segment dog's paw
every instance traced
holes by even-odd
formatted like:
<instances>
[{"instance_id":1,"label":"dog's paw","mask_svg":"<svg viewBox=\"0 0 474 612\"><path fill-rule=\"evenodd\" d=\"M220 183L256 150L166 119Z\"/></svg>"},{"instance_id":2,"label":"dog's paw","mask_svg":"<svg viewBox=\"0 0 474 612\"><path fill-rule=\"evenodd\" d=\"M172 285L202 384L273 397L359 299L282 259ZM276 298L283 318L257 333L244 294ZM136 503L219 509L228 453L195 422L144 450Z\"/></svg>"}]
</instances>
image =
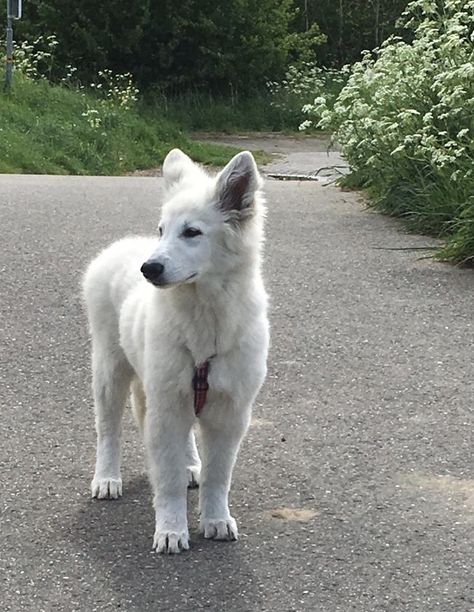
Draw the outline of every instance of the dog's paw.
<instances>
[{"instance_id":1,"label":"dog's paw","mask_svg":"<svg viewBox=\"0 0 474 612\"><path fill-rule=\"evenodd\" d=\"M183 550L189 550L189 537L187 529L179 532L175 531L159 530L157 529L154 535L153 548L156 552L164 554L175 554L179 553Z\"/></svg>"},{"instance_id":2,"label":"dog's paw","mask_svg":"<svg viewBox=\"0 0 474 612\"><path fill-rule=\"evenodd\" d=\"M238 530L236 522L232 516L226 519L201 519L200 526L200 530L206 539L233 541L238 539Z\"/></svg>"},{"instance_id":3,"label":"dog's paw","mask_svg":"<svg viewBox=\"0 0 474 612\"><path fill-rule=\"evenodd\" d=\"M195 488L199 486L200 478L201 466L191 465L186 468L188 481L188 488Z\"/></svg>"},{"instance_id":4,"label":"dog's paw","mask_svg":"<svg viewBox=\"0 0 474 612\"><path fill-rule=\"evenodd\" d=\"M122 495L122 482L121 478L117 479L99 478L93 478L91 485L91 493L93 498L102 499L116 499Z\"/></svg>"}]
</instances>

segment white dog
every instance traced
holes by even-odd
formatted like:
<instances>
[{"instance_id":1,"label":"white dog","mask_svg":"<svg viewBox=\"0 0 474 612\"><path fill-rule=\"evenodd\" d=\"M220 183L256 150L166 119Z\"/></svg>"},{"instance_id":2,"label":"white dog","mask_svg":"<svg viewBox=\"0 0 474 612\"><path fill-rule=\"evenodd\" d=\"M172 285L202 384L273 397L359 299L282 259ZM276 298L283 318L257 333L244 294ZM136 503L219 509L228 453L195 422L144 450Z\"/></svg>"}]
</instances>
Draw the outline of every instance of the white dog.
<instances>
[{"instance_id":1,"label":"white dog","mask_svg":"<svg viewBox=\"0 0 474 612\"><path fill-rule=\"evenodd\" d=\"M264 214L260 175L250 152L238 153L216 177L210 176L177 148L168 154L163 167L165 198L159 229L160 238L131 237L112 244L91 263L84 278L84 293L88 311L92 341L93 388L96 414L97 444L96 471L91 485L93 498L117 498L122 492L120 465L121 416L130 390L134 411L144 435L156 514L156 524L153 547L159 552L177 553L189 548L187 520L187 485L200 483L200 527L204 537L232 541L238 538L237 524L227 508L231 477L239 446L249 424L252 405L265 377L269 335L267 316L267 299L261 276L260 261ZM193 422L199 422L201 463L194 438Z\"/></svg>"}]
</instances>

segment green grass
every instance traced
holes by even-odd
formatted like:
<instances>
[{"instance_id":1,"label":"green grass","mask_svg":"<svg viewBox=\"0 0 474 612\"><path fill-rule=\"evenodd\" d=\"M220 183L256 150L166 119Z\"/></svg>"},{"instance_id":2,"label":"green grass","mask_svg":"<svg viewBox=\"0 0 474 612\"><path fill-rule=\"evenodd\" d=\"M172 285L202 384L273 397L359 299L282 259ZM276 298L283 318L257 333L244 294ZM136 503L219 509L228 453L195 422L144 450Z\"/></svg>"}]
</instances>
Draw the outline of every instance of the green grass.
<instances>
[{"instance_id":1,"label":"green grass","mask_svg":"<svg viewBox=\"0 0 474 612\"><path fill-rule=\"evenodd\" d=\"M248 131L296 131L301 120L294 113L282 108L278 108L271 104L272 100L270 93L263 91L246 98L219 96L197 92L189 92L173 95L166 95L153 89L146 95L145 104L150 113L164 117L170 121L176 123L189 131L199 131L222 132L229 134ZM299 109L305 102L300 102Z\"/></svg>"},{"instance_id":2,"label":"green grass","mask_svg":"<svg viewBox=\"0 0 474 612\"><path fill-rule=\"evenodd\" d=\"M119 175L129 171L151 168L160 165L170 148L179 147L197 161L212 165L224 165L239 149L190 141L173 121L139 108L128 110L117 108L104 109L93 95L62 86L52 85L45 81L32 81L16 73L13 87L10 93L0 91L0 173L33 173ZM83 114L89 109L99 109L100 126L93 127ZM0 83L4 77L0 70Z\"/></svg>"}]
</instances>

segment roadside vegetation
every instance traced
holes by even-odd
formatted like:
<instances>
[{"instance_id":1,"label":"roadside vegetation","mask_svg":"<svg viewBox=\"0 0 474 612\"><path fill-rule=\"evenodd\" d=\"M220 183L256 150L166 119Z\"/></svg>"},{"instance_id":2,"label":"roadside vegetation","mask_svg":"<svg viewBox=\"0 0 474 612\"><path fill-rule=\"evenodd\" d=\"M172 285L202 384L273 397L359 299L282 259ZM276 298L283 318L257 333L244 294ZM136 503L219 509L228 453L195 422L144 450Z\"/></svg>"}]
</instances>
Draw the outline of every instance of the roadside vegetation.
<instances>
[{"instance_id":1,"label":"roadside vegetation","mask_svg":"<svg viewBox=\"0 0 474 612\"><path fill-rule=\"evenodd\" d=\"M440 256L460 262L474 261L474 0L417 0L410 3L399 24L405 38L392 36L372 53L367 52L361 61L352 66L348 81L335 102L320 96L305 107L307 118L302 127L330 130L341 145L352 169L349 179L351 185L368 189L375 207L384 212L405 219L413 230L436 235L447 239Z\"/></svg>"},{"instance_id":2,"label":"roadside vegetation","mask_svg":"<svg viewBox=\"0 0 474 612\"><path fill-rule=\"evenodd\" d=\"M157 118L169 120L188 130L224 131L231 132L249 130L295 131L304 119L301 109L308 100L308 92L315 96L321 93L321 81L325 81L331 92L340 88L338 73L340 67L357 59L362 49L371 48L389 35L407 0L355 0L336 3L330 0L244 0L232 4L223 0L182 0L178 12L172 0L138 0L132 4L125 0L112 0L106 3L92 3L85 0L29 0L22 19L15 23L15 36L22 45L53 36L58 43L48 62L40 61L37 70L50 81L58 84L75 67L72 81L92 85L102 71L109 70L114 74L131 74L140 92L142 105Z\"/></svg>"},{"instance_id":3,"label":"roadside vegetation","mask_svg":"<svg viewBox=\"0 0 474 612\"><path fill-rule=\"evenodd\" d=\"M16 73L15 84L12 94L0 93L0 172L29 173L118 175L133 170L157 167L171 148L180 147L197 161L213 165L224 165L236 151L232 148L190 141L176 125L162 118L158 119L140 112L136 107L126 108L111 102L104 103L95 95L42 81L35 81Z\"/></svg>"},{"instance_id":4,"label":"roadside vegetation","mask_svg":"<svg viewBox=\"0 0 474 612\"><path fill-rule=\"evenodd\" d=\"M344 72L334 69L327 69L305 62L289 66L283 78L279 81L267 81L264 89L243 96L228 97L217 94L188 91L181 94L168 94L164 91L153 90L147 94L145 102L148 109L178 124L188 131L212 131L228 133L247 131L273 131L295 133L306 117L303 107L309 98L323 94L328 103L335 100L347 79Z\"/></svg>"},{"instance_id":5,"label":"roadside vegetation","mask_svg":"<svg viewBox=\"0 0 474 612\"><path fill-rule=\"evenodd\" d=\"M24 43L17 51L17 63L12 91L0 93L0 172L116 175L138 169L146 169L158 166L172 147L180 147L196 160L207 164L224 165L236 150L207 143L199 143L188 139L177 125L161 117L156 117L139 106L138 91L133 84L131 74L115 75L109 70L100 71L92 87L84 87L73 80L75 69L68 65L68 71L59 83L53 84L45 77L58 40L51 35L48 39L38 38L34 44ZM0 80L5 77L0 70Z\"/></svg>"},{"instance_id":6,"label":"roadside vegetation","mask_svg":"<svg viewBox=\"0 0 474 612\"><path fill-rule=\"evenodd\" d=\"M340 0L246 0L230 4L224 0L183 0L177 12L171 0L138 0L132 5L124 0L99 4L81 0L30 0L23 19L17 23L16 70L14 91L0 96L0 171L115 174L158 165L170 148L178 145L199 161L222 165L235 150L190 141L186 134L195 131L235 132L254 130L311 132L318 129L333 133L353 169L345 183L367 189L377 210L405 219L411 228L447 239L441 256L460 262L474 260L474 0Z\"/></svg>"}]
</instances>

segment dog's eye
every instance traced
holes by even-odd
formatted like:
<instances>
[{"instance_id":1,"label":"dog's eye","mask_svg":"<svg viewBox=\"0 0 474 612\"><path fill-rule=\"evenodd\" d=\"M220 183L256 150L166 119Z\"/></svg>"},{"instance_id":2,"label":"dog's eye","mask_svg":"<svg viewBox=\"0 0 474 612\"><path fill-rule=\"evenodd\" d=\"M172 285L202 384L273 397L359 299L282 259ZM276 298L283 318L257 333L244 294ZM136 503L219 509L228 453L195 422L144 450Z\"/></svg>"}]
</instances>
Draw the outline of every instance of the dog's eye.
<instances>
[{"instance_id":1,"label":"dog's eye","mask_svg":"<svg viewBox=\"0 0 474 612\"><path fill-rule=\"evenodd\" d=\"M184 229L182 236L186 238L190 238L195 237L202 234L202 233L199 229L191 227Z\"/></svg>"},{"instance_id":2,"label":"dog's eye","mask_svg":"<svg viewBox=\"0 0 474 612\"><path fill-rule=\"evenodd\" d=\"M161 238L163 234L163 230L161 226L158 229L159 235Z\"/></svg>"}]
</instances>

